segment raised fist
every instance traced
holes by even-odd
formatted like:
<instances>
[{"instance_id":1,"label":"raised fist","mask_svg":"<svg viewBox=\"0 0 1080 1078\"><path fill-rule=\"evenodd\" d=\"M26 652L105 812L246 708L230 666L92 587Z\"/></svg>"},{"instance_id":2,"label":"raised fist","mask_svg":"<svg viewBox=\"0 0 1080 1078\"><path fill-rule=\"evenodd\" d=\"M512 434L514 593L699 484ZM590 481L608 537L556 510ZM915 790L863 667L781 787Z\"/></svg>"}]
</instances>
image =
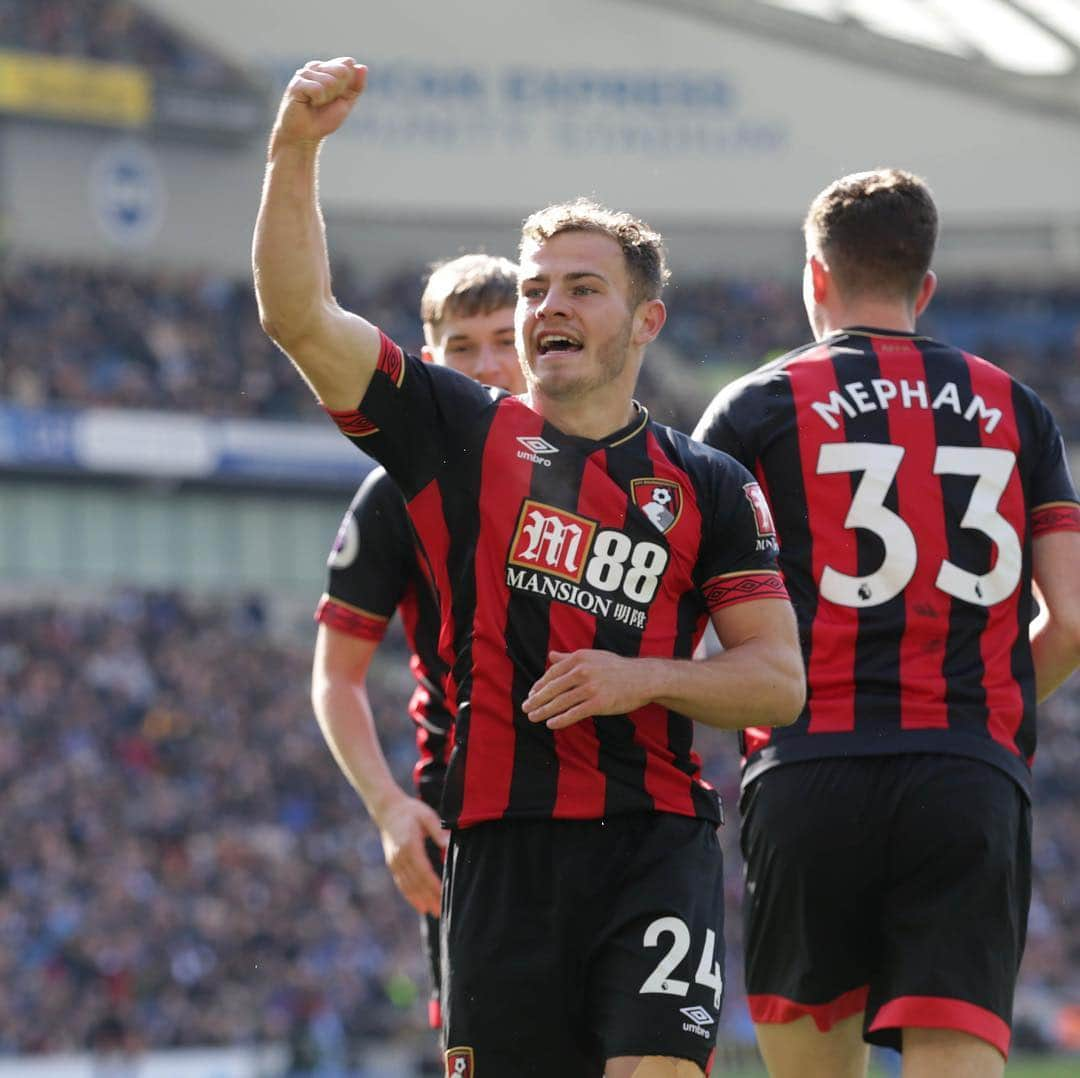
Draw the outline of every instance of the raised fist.
<instances>
[{"instance_id":1,"label":"raised fist","mask_svg":"<svg viewBox=\"0 0 1080 1078\"><path fill-rule=\"evenodd\" d=\"M363 90L368 70L349 56L330 60L310 61L295 73L284 92L273 133L274 144L319 141L331 134L342 124Z\"/></svg>"}]
</instances>

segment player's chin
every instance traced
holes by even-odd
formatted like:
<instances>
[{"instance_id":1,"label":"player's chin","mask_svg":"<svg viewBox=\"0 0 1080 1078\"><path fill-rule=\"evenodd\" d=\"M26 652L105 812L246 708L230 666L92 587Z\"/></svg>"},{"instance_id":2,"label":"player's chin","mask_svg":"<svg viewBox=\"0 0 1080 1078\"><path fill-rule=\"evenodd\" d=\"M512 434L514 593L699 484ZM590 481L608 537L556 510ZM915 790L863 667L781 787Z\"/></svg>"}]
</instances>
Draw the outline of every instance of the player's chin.
<instances>
[{"instance_id":1,"label":"player's chin","mask_svg":"<svg viewBox=\"0 0 1080 1078\"><path fill-rule=\"evenodd\" d=\"M552 366L535 372L537 376L537 386L544 395L552 399L559 400L572 398L581 394L587 386L586 380L582 378L579 371L562 369Z\"/></svg>"}]
</instances>

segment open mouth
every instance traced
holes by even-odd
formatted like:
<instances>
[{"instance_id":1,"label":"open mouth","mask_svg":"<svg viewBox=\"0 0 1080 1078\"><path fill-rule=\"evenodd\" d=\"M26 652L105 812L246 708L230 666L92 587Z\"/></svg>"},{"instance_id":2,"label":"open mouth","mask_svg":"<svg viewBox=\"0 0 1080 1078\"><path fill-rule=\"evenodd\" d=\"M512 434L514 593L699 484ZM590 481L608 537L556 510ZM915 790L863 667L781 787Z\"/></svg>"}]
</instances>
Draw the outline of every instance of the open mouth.
<instances>
[{"instance_id":1,"label":"open mouth","mask_svg":"<svg viewBox=\"0 0 1080 1078\"><path fill-rule=\"evenodd\" d=\"M582 342L568 335L557 333L544 333L538 339L538 354L542 356L577 353L581 351L583 347Z\"/></svg>"}]
</instances>

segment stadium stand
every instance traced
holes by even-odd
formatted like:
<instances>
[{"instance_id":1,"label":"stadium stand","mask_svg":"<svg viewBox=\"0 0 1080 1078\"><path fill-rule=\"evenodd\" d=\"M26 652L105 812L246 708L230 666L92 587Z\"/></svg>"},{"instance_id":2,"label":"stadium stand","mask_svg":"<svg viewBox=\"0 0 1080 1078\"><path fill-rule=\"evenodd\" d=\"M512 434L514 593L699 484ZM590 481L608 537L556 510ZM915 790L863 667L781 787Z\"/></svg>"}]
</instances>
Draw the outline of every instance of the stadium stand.
<instances>
[{"instance_id":1,"label":"stadium stand","mask_svg":"<svg viewBox=\"0 0 1080 1078\"><path fill-rule=\"evenodd\" d=\"M109 562L116 588L49 561L45 586L0 555L0 702L0 1067L5 1077L62 1052L130 1054L199 1046L285 1046L287 1074L385 1076L372 1054L390 1045L416 1074L435 1074L436 1045L424 1023L425 968L413 914L393 887L376 832L336 768L311 715L308 693L316 587L305 597L264 540L266 518L299 548L285 517L343 510L353 484L340 474L320 488L320 505L297 502L302 468L280 483L207 469L192 480L138 472L131 459L94 469L64 456L62 483L39 483L44 470L5 450L50 434L5 412L90 414L104 408L229 420L291 420L330 430L310 393L260 330L245 266L266 125L266 84L304 59L296 50L354 33L355 7L342 0L278 13L311 35L273 34L245 0L0 0L0 54L53 59L58 88L39 99L0 92L0 485L40 495L42 527L111 544L154 494L179 507L192 490L231 502L212 516L200 499L155 562L175 589L184 534L225 534L231 586L141 591ZM693 272L676 271L668 325L644 368L640 393L660 420L689 431L717 385L808 337L797 278L800 202L837 162L825 144L855 163L882 147L863 133L889 131L888 150L940 178L948 203L968 214L945 236L943 284L920 328L987 356L1034 387L1053 409L1074 452L1080 441L1080 215L1071 176L1077 70L1026 79L980 43L926 53L909 35L882 48L866 4L780 0L551 3L548 18L585 27L543 63L505 46L499 5L476 3L481 30L450 6L408 26L408 4L370 13L383 64L385 124L362 127L342 168L326 172L334 236L351 255L380 236L373 264L340 261L334 292L414 352L422 344L415 309L425 263L521 218L501 158L544 160L552 184L569 159L591 190L639 175L641 209L666 211ZM1080 830L1075 777L1080 760L1080 678L1040 709L1040 746L1035 765L1035 889L1016 1011L1016 1048L1036 1052L1080 1051ZM743 988L737 758L733 738L705 730L698 739L707 775L726 801L728 991L721 1058L736 1064L756 1058ZM416 751L404 704L411 687L403 641L394 630L368 682L384 748L404 784ZM104 112L88 112L67 78L83 59L135 67L145 114L103 91ZM866 102L844 97L854 119L844 140L813 128L814 93L838 98L856 71ZM456 167L469 182L462 205L432 199L433 176ZM574 142L552 118L575 87L588 120ZM676 94L670 111L630 108L618 93L662 87ZM142 153L111 174L99 167L115 136ZM369 159L390 186L373 202L353 178ZM607 55L590 38L623 20L649 30L619 37ZM107 197L116 222L145 217L154 227L103 232L100 199ZM443 20L474 35L449 62ZM952 89L978 88L972 139L963 137L971 103ZM257 492L266 502L248 528L239 503ZM307 560L319 578L330 534ZM1006 154L991 136L1007 123L1012 142ZM671 156L659 184L656 146ZM26 522L5 520L0 543ZM657 142L668 126L687 141Z\"/></svg>"},{"instance_id":2,"label":"stadium stand","mask_svg":"<svg viewBox=\"0 0 1080 1078\"><path fill-rule=\"evenodd\" d=\"M212 274L143 273L41 262L6 266L0 274L0 397L21 406L112 406L266 418L322 418L312 396L260 331L249 281ZM798 287L782 281L700 278L677 281L668 296L670 319L662 338L677 366L646 363L642 394L666 422L689 431L698 418L701 398L694 389L714 390L719 382L809 338ZM980 353L1034 387L1053 409L1067 439L1080 439L1080 288L1019 288L976 282L944 285L919 329ZM409 266L374 282L361 282L348 265L337 267L334 289L346 308L367 311L392 336L416 353L422 343L415 313L423 266Z\"/></svg>"},{"instance_id":3,"label":"stadium stand","mask_svg":"<svg viewBox=\"0 0 1080 1078\"><path fill-rule=\"evenodd\" d=\"M0 907L0 972L9 989L0 995L0 1052L39 1053L91 1048L104 1030L118 1030L138 1048L288 1041L296 1058L345 1066L371 1037L416 1043L419 1056L431 1048L422 1029L423 968L413 914L392 888L377 835L332 762L308 710L306 688L312 634L305 614L280 615L256 596L214 602L173 593L123 590L74 604L46 603L0 613L0 835L5 855ZM1073 788L1080 723L1080 685L1075 684L1045 708L1036 770L1037 828L1035 897L1018 1009L1020 1046L1050 1048L1059 1035L1048 998L1060 1004L1080 993L1080 846ZM372 685L374 712L392 765L405 782L415 749L404 707L405 652L398 640L400 663L381 662ZM737 793L736 757L727 737L704 738L705 770L733 808ZM727 880L729 969L737 971L741 950L739 873L732 870ZM730 1040L750 1037L739 978L732 975L724 1022ZM739 864L734 827L722 830L728 863Z\"/></svg>"},{"instance_id":4,"label":"stadium stand","mask_svg":"<svg viewBox=\"0 0 1080 1078\"><path fill-rule=\"evenodd\" d=\"M177 30L128 0L36 0L33 4L20 0L4 0L0 5L0 47L73 58L134 64L187 85L220 89L238 84L238 73L218 55L193 43Z\"/></svg>"}]
</instances>

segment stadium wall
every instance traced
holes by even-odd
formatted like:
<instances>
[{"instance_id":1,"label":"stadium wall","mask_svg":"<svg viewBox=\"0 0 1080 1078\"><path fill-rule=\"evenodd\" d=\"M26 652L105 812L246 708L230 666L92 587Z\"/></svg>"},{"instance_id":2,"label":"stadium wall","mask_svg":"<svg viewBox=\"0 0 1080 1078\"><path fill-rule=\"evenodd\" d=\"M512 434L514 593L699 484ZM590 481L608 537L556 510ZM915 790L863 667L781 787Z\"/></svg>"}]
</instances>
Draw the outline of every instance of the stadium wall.
<instances>
[{"instance_id":1,"label":"stadium wall","mask_svg":"<svg viewBox=\"0 0 1080 1078\"><path fill-rule=\"evenodd\" d=\"M262 140L240 145L154 138L140 133L10 118L0 125L0 196L3 213L3 246L15 255L80 262L115 262L218 269L231 274L249 273L251 237L265 155Z\"/></svg>"},{"instance_id":2,"label":"stadium wall","mask_svg":"<svg viewBox=\"0 0 1080 1078\"><path fill-rule=\"evenodd\" d=\"M326 150L321 190L338 244L378 259L393 245L417 246L434 223L463 222L438 234L439 255L464 232L470 245L485 221L496 248L506 250L505 229L538 204L587 192L650 217L670 234L678 268L783 266L797 240L796 227L808 198L837 174L888 162L924 173L936 191L947 224L941 261L945 269L1051 275L1080 265L1080 122L928 78L918 80L875 65L872 51L856 62L723 23L723 4L710 20L664 6L605 0L552 0L541 9L485 0L438 6L411 0L362 13L345 0L332 0L315 10L262 3L148 0L149 6L231 53L279 92L294 68L310 57L353 52L372 67L368 98Z\"/></svg>"}]
</instances>

